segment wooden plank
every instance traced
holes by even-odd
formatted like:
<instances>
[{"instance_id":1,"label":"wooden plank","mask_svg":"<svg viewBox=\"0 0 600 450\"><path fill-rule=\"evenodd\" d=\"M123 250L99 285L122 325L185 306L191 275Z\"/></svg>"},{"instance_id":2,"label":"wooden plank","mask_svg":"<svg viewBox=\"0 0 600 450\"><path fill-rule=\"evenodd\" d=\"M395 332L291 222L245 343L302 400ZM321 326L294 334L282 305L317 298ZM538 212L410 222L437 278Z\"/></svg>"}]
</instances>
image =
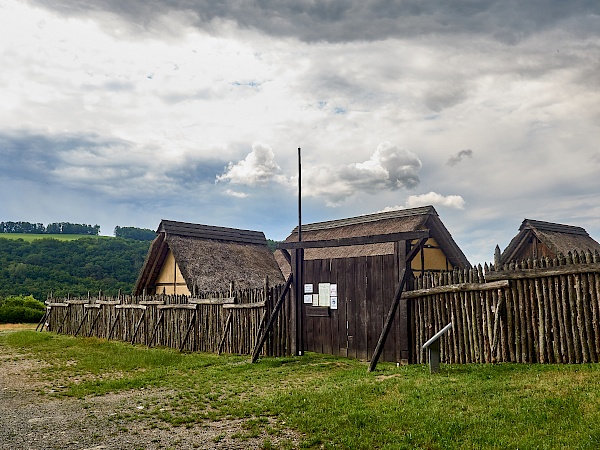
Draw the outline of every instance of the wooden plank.
<instances>
[{"instance_id":1,"label":"wooden plank","mask_svg":"<svg viewBox=\"0 0 600 450\"><path fill-rule=\"evenodd\" d=\"M370 372L375 369L388 334L390 330L392 322L401 299L402 292L406 283L407 274L407 270L403 269L400 283L398 285L391 308L390 309L380 337L370 362L368 370Z\"/></svg>"},{"instance_id":2,"label":"wooden plank","mask_svg":"<svg viewBox=\"0 0 600 450\"><path fill-rule=\"evenodd\" d=\"M316 343L317 339L316 335L318 332L318 322L312 318L311 312L313 308L312 304L304 304L303 302L302 309L304 328L304 342L306 351L317 351ZM304 283L313 285L313 291L314 293L318 292L319 273L315 266L318 262L314 260L304 260Z\"/></svg>"},{"instance_id":3,"label":"wooden plank","mask_svg":"<svg viewBox=\"0 0 600 450\"><path fill-rule=\"evenodd\" d=\"M117 309L140 309L144 310L148 308L147 307L146 305L134 304L119 304L114 306Z\"/></svg>"},{"instance_id":4,"label":"wooden plank","mask_svg":"<svg viewBox=\"0 0 600 450\"><path fill-rule=\"evenodd\" d=\"M403 293L402 298L413 298L452 292L463 292L480 291L493 290L508 287L510 287L510 280L500 280L495 282L483 283L465 283L441 286L431 288L408 291Z\"/></svg>"},{"instance_id":5,"label":"wooden plank","mask_svg":"<svg viewBox=\"0 0 600 450\"><path fill-rule=\"evenodd\" d=\"M370 236L365 236L325 240L294 242L283 242L278 244L278 248L282 249L317 248L339 247L381 243L428 238L429 236L429 230L423 231L403 232Z\"/></svg>"},{"instance_id":6,"label":"wooden plank","mask_svg":"<svg viewBox=\"0 0 600 450\"><path fill-rule=\"evenodd\" d=\"M317 307L307 306L306 311L306 316L311 318L316 317L330 317L331 313L330 308L326 307ZM307 345L307 349L312 349L308 351L315 351L315 345L311 345ZM325 339L323 336L319 336L317 340L321 342ZM307 338L307 343L308 344L308 336ZM311 325L313 322L311 319ZM315 343L311 341L311 344Z\"/></svg>"},{"instance_id":7,"label":"wooden plank","mask_svg":"<svg viewBox=\"0 0 600 450\"><path fill-rule=\"evenodd\" d=\"M341 337L340 334L340 314L341 308L340 303L342 285L341 287L338 281L340 279L339 270L342 259L330 259L330 281L337 286L337 309L330 309L331 344L332 346L331 351L333 355L342 356L341 348L345 347L345 342L341 347L340 344ZM345 327L342 332L345 336Z\"/></svg>"},{"instance_id":8,"label":"wooden plank","mask_svg":"<svg viewBox=\"0 0 600 450\"><path fill-rule=\"evenodd\" d=\"M236 304L236 297L225 297L223 298L209 298L205 299L191 298L188 299L188 303L192 304L205 305L219 305Z\"/></svg>"},{"instance_id":9,"label":"wooden plank","mask_svg":"<svg viewBox=\"0 0 600 450\"><path fill-rule=\"evenodd\" d=\"M355 342L357 354L357 358L361 360L367 360L369 354L369 350L367 347L367 319L366 315L367 311L367 290L366 267L366 257L357 257L356 272L354 282L356 286L355 317L356 321L355 338Z\"/></svg>"},{"instance_id":10,"label":"wooden plank","mask_svg":"<svg viewBox=\"0 0 600 450\"><path fill-rule=\"evenodd\" d=\"M267 305L265 301L260 301L262 302L258 302L239 304L224 304L222 305L223 309L248 309L263 308Z\"/></svg>"},{"instance_id":11,"label":"wooden plank","mask_svg":"<svg viewBox=\"0 0 600 450\"><path fill-rule=\"evenodd\" d=\"M532 278L541 278L549 276L570 275L577 274L600 273L600 263L590 263L588 264L566 265L565 266L525 269L518 269L507 271L493 271L487 274L486 275L486 281L507 280L512 280Z\"/></svg>"},{"instance_id":12,"label":"wooden plank","mask_svg":"<svg viewBox=\"0 0 600 450\"><path fill-rule=\"evenodd\" d=\"M182 309L193 310L197 309L198 305L196 304L169 304L165 305L157 305L157 309L162 310L173 310Z\"/></svg>"},{"instance_id":13,"label":"wooden plank","mask_svg":"<svg viewBox=\"0 0 600 450\"><path fill-rule=\"evenodd\" d=\"M346 316L347 320L346 327L347 349L347 356L351 358L357 358L356 337L355 338L356 328L356 309L357 287L354 282L356 269L356 264L357 258L347 258L346 261L344 275L344 282L346 294Z\"/></svg>"}]
</instances>

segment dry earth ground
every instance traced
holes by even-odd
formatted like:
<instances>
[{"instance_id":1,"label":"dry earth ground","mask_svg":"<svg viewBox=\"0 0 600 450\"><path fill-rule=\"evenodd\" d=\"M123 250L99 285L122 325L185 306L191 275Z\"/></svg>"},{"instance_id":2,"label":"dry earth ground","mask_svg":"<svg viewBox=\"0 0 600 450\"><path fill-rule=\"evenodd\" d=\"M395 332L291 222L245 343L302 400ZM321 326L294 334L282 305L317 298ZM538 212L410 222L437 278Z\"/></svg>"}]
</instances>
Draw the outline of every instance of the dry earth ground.
<instances>
[{"instance_id":1,"label":"dry earth ground","mask_svg":"<svg viewBox=\"0 0 600 450\"><path fill-rule=\"evenodd\" d=\"M166 400L170 393L157 390L131 391L81 399L57 398L47 395L53 388L36 376L36 371L44 367L44 363L6 347L0 347L0 450L29 449L71 449L75 450L130 449L264 449L266 441L274 447L296 448L300 439L290 431L270 436L266 432L254 437L248 437L248 430L243 427L245 420L224 420L187 426L175 427L151 417L141 417L149 401L154 405L167 404ZM9 333L4 326L0 333Z\"/></svg>"}]
</instances>

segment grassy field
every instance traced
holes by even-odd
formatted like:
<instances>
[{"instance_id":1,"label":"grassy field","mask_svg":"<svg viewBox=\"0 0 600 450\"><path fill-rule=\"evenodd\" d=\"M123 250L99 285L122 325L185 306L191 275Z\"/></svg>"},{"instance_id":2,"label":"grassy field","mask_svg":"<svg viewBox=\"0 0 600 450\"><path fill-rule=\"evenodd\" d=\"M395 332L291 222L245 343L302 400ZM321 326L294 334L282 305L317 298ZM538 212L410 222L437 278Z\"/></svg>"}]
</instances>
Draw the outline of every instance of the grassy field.
<instances>
[{"instance_id":1,"label":"grassy field","mask_svg":"<svg viewBox=\"0 0 600 450\"><path fill-rule=\"evenodd\" d=\"M102 239L103 238L111 238L111 236L94 236L78 234L41 234L19 233L0 233L0 238L11 239L22 239L27 242L42 239L54 239L58 240L69 241L89 237Z\"/></svg>"},{"instance_id":2,"label":"grassy field","mask_svg":"<svg viewBox=\"0 0 600 450\"><path fill-rule=\"evenodd\" d=\"M40 373L53 395L82 397L132 389L150 389L147 403L136 417L181 425L185 425L226 418L246 418L248 432L269 427L269 434L285 428L295 429L303 435L302 448L387 449L600 449L600 366L596 364L578 365L443 365L440 374L430 375L425 365L399 366L382 363L374 373L367 373L366 363L340 358L311 354L298 358L266 358L253 365L245 356L218 356L210 354L185 354L169 349L148 348L95 339L70 337L30 331L0 332L0 347L9 346L51 364ZM153 388L167 389L172 395L157 401L151 394ZM266 417L276 418L276 425L268 424ZM273 448L267 438L262 447Z\"/></svg>"}]
</instances>

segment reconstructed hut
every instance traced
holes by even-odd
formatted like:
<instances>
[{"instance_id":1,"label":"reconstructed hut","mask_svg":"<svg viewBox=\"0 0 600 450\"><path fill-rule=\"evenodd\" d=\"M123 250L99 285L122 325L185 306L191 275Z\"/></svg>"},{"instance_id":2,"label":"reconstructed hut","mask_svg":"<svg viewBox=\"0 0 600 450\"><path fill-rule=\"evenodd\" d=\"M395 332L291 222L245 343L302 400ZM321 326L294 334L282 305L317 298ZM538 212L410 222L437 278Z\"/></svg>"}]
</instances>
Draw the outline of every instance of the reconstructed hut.
<instances>
[{"instance_id":1,"label":"reconstructed hut","mask_svg":"<svg viewBox=\"0 0 600 450\"><path fill-rule=\"evenodd\" d=\"M157 236L152 243L134 289L134 294L139 295L145 290L147 294L178 294L189 295L194 292L226 292L233 281L236 289L258 288L263 287L267 276L271 284L279 284L285 281L272 253L267 246L266 238L262 232L162 220L157 230Z\"/></svg>"},{"instance_id":2,"label":"reconstructed hut","mask_svg":"<svg viewBox=\"0 0 600 450\"><path fill-rule=\"evenodd\" d=\"M520 262L527 259L554 258L561 254L565 255L569 252L575 252L600 251L600 244L589 235L586 230L580 227L527 219L524 219L517 234L498 258L501 265L512 262Z\"/></svg>"},{"instance_id":3,"label":"reconstructed hut","mask_svg":"<svg viewBox=\"0 0 600 450\"><path fill-rule=\"evenodd\" d=\"M402 273L406 268L410 273L408 279L430 271L446 271L456 267L467 268L471 265L442 222L433 206L399 210L338 220L302 225L302 240L304 251L304 274L302 318L304 331L303 341L305 350L364 359L369 358L379 338ZM394 330L387 338L382 360L393 361L408 361L408 341L410 321L400 307ZM283 258L285 251L277 255L284 274L290 273L293 255L288 255L288 262ZM281 246L283 250L293 248L298 239L297 227ZM336 246L336 242L343 242L344 246Z\"/></svg>"}]
</instances>

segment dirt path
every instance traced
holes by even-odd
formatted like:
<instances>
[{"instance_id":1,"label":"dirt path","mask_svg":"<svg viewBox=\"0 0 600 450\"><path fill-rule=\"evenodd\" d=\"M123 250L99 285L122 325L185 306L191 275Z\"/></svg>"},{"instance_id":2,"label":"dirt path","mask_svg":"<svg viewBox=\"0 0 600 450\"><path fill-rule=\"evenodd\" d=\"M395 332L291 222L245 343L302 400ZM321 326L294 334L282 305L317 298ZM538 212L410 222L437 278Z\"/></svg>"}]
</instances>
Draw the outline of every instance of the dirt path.
<instances>
[{"instance_id":1,"label":"dirt path","mask_svg":"<svg viewBox=\"0 0 600 450\"><path fill-rule=\"evenodd\" d=\"M214 422L207 422L189 427L174 427L157 419L139 418L139 414L150 397L159 402L161 398L166 398L168 393L156 390L146 390L79 399L57 399L41 393L49 389L35 375L35 370L43 367L43 363L3 347L0 352L0 450L29 449L75 449L80 450L123 449L257 449L284 446L284 448L297 447L298 439L291 433L271 437L265 433L256 437L239 437L249 434L243 427L244 420L225 420Z\"/></svg>"}]
</instances>

